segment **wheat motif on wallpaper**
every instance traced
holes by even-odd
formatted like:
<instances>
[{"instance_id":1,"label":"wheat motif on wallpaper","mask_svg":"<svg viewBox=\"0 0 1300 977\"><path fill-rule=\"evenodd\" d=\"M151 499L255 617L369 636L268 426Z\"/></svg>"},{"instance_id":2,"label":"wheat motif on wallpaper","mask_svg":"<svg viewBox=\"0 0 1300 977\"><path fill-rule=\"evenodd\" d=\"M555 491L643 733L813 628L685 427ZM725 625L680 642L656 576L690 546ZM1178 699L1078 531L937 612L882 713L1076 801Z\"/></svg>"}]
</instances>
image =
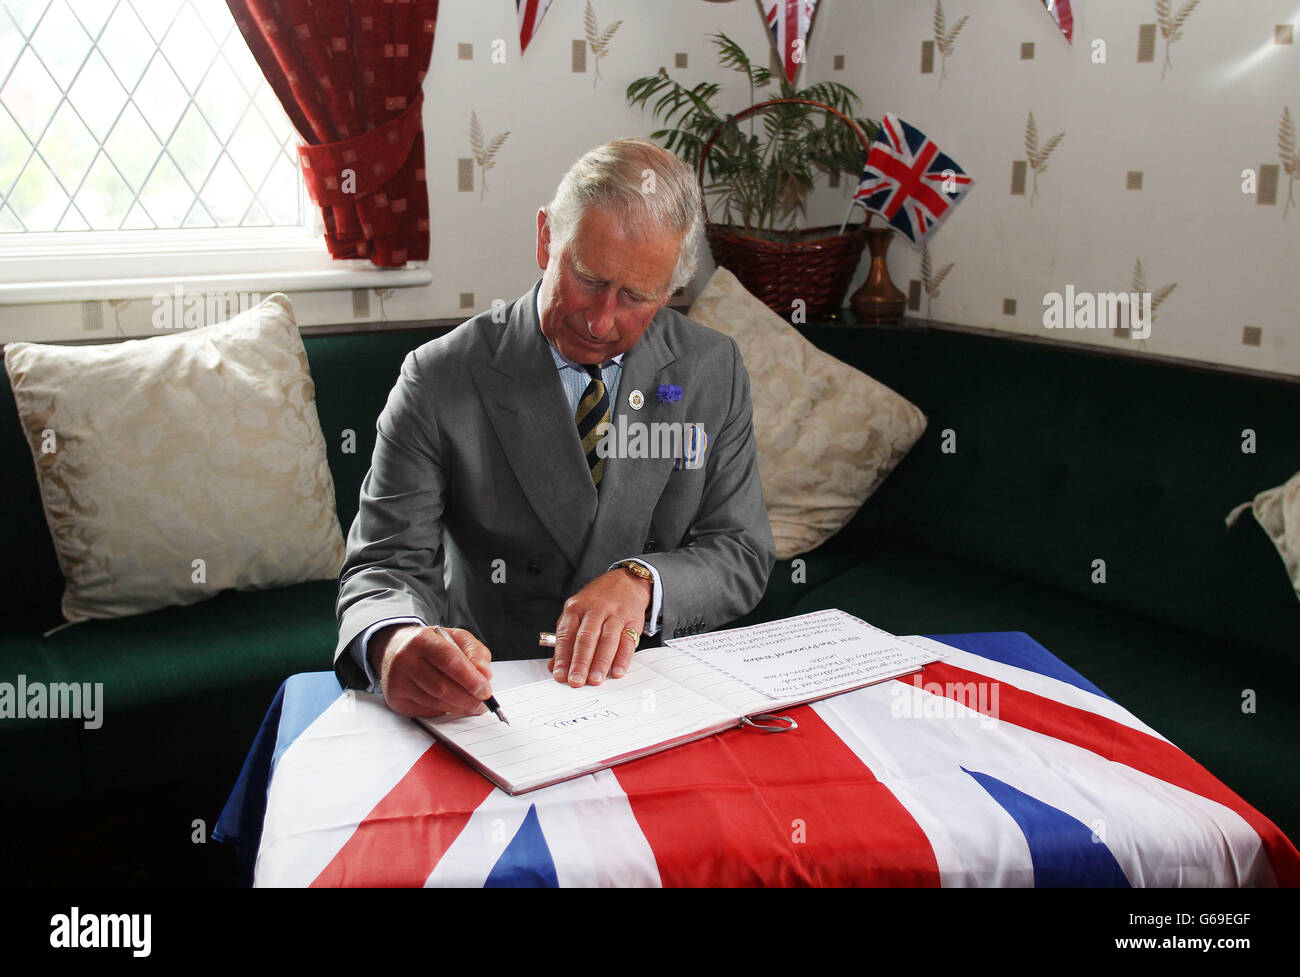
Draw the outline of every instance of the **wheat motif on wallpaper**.
<instances>
[{"instance_id":1,"label":"wheat motif on wallpaper","mask_svg":"<svg viewBox=\"0 0 1300 977\"><path fill-rule=\"evenodd\" d=\"M941 0L937 0L933 18L934 42L942 57L939 87L941 88L943 81L946 77L946 63L949 55L953 53L956 38L969 19L969 15L964 16L956 23L951 32L947 32L944 13Z\"/></svg>"},{"instance_id":2,"label":"wheat motif on wallpaper","mask_svg":"<svg viewBox=\"0 0 1300 977\"><path fill-rule=\"evenodd\" d=\"M1038 177L1047 170L1047 161L1051 154L1066 134L1063 130L1051 138L1040 150L1038 143L1038 132L1036 123L1031 110L1029 114L1025 132L1025 146L1029 165L1033 172L1033 186L1030 201L1031 207L1038 194Z\"/></svg>"},{"instance_id":3,"label":"wheat motif on wallpaper","mask_svg":"<svg viewBox=\"0 0 1300 977\"><path fill-rule=\"evenodd\" d=\"M594 89L600 78L599 62L608 52L610 41L622 23L621 19L613 23L602 32L599 27L593 7L588 0L584 17L584 23L587 42L593 56L595 69L593 84Z\"/></svg>"},{"instance_id":4,"label":"wheat motif on wallpaper","mask_svg":"<svg viewBox=\"0 0 1300 977\"><path fill-rule=\"evenodd\" d=\"M474 158L482 171L480 200L486 191L486 172L495 165L495 156L510 133L508 130L494 137L490 143L485 144L483 132L475 113L472 111L469 129L469 139Z\"/></svg>"},{"instance_id":5,"label":"wheat motif on wallpaper","mask_svg":"<svg viewBox=\"0 0 1300 977\"><path fill-rule=\"evenodd\" d=\"M921 280L927 296L927 318L930 317L933 298L940 296L940 285L953 268L955 263L950 262L941 269L936 275L932 273L932 262L927 243L923 248L921 256Z\"/></svg>"},{"instance_id":6,"label":"wheat motif on wallpaper","mask_svg":"<svg viewBox=\"0 0 1300 977\"><path fill-rule=\"evenodd\" d=\"M1300 156L1297 152L1295 126L1289 111L1289 106L1285 106L1278 133L1278 147L1283 167L1289 178L1288 197L1282 215L1285 218L1291 206L1295 204L1294 186L1297 176L1300 176Z\"/></svg>"},{"instance_id":7,"label":"wheat motif on wallpaper","mask_svg":"<svg viewBox=\"0 0 1300 977\"><path fill-rule=\"evenodd\" d=\"M1198 5L1199 0L1189 0L1174 14L1171 0L1155 0L1155 8L1157 23L1165 40L1165 58L1161 78L1163 80L1168 69L1172 67L1170 52L1172 45L1182 37L1182 30L1187 20Z\"/></svg>"},{"instance_id":8,"label":"wheat motif on wallpaper","mask_svg":"<svg viewBox=\"0 0 1300 977\"><path fill-rule=\"evenodd\" d=\"M1170 283L1151 293L1150 321L1144 325L1149 329L1156 319L1156 311L1159 307L1177 287L1177 283ZM1140 296L1148 292L1147 277L1140 258L1137 258L1130 291ZM1145 345L1146 339L1140 341Z\"/></svg>"}]
</instances>

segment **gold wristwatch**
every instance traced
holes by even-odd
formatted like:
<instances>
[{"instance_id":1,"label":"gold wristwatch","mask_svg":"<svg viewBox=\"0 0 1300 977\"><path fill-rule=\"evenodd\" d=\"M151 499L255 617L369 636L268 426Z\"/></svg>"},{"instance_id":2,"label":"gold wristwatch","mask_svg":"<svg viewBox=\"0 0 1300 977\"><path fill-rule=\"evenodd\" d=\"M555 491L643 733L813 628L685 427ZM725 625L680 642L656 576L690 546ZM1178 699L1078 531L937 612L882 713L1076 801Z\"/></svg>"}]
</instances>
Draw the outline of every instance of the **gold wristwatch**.
<instances>
[{"instance_id":1,"label":"gold wristwatch","mask_svg":"<svg viewBox=\"0 0 1300 977\"><path fill-rule=\"evenodd\" d=\"M627 560L616 564L616 567L625 569L636 576L649 581L653 582L654 577L650 570L644 566L632 560Z\"/></svg>"}]
</instances>

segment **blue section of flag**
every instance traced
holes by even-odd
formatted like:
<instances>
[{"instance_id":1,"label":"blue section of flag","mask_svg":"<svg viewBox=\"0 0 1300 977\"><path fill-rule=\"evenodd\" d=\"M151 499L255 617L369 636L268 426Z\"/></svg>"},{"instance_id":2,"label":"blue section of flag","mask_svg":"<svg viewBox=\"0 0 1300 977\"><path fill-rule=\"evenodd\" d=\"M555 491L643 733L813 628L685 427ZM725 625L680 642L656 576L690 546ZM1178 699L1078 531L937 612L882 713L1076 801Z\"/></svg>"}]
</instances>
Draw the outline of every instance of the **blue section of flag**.
<instances>
[{"instance_id":1,"label":"blue section of flag","mask_svg":"<svg viewBox=\"0 0 1300 977\"><path fill-rule=\"evenodd\" d=\"M993 799L1011 815L1025 836L1033 865L1035 887L1112 887L1129 888L1130 884L1112 853L1089 827L1070 815L991 776L960 767L986 790Z\"/></svg>"},{"instance_id":2,"label":"blue section of flag","mask_svg":"<svg viewBox=\"0 0 1300 977\"><path fill-rule=\"evenodd\" d=\"M1031 637L1023 632L992 632L936 635L925 636L936 641L984 658L1044 675L1109 700L1108 696L1079 673L1064 663Z\"/></svg>"},{"instance_id":3,"label":"blue section of flag","mask_svg":"<svg viewBox=\"0 0 1300 977\"><path fill-rule=\"evenodd\" d=\"M543 887L558 888L558 878L553 858L540 825L535 805L531 805L519 829L494 866L484 884L485 888L502 887Z\"/></svg>"}]
</instances>

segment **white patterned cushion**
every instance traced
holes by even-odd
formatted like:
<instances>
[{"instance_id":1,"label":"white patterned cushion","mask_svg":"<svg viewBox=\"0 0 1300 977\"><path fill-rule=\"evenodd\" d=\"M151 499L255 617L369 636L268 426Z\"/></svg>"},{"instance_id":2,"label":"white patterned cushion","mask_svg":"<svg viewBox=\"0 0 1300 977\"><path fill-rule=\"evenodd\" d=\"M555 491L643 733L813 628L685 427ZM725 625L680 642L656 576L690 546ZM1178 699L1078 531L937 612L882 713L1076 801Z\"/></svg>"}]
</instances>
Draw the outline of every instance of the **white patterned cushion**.
<instances>
[{"instance_id":1,"label":"white patterned cushion","mask_svg":"<svg viewBox=\"0 0 1300 977\"><path fill-rule=\"evenodd\" d=\"M688 313L691 318L735 338L750 376L762 488L780 560L814 549L841 530L924 432L927 419L914 405L874 379L817 349L781 318L747 292L731 272L719 267Z\"/></svg>"},{"instance_id":2,"label":"white patterned cushion","mask_svg":"<svg viewBox=\"0 0 1300 977\"><path fill-rule=\"evenodd\" d=\"M226 588L255 589L337 576L345 554L308 363L287 296L277 294L228 322L169 335L108 345L64 346L12 343L5 349L5 364L35 463L44 509L65 581L62 612L69 621L120 616L203 600Z\"/></svg>"},{"instance_id":3,"label":"white patterned cushion","mask_svg":"<svg viewBox=\"0 0 1300 977\"><path fill-rule=\"evenodd\" d=\"M1282 485L1259 493L1251 503L1244 503L1233 510L1226 519L1230 527L1245 509L1250 508L1260 526L1265 530L1281 557L1297 597L1300 598L1300 471Z\"/></svg>"}]
</instances>

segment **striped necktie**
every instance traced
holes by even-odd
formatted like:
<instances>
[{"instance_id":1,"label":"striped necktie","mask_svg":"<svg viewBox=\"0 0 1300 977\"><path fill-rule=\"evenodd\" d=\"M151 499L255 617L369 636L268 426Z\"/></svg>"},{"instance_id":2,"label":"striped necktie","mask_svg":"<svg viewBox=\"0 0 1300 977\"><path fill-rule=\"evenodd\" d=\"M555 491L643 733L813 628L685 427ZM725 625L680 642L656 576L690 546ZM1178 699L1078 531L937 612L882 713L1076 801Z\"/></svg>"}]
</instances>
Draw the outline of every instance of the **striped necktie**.
<instances>
[{"instance_id":1,"label":"striped necktie","mask_svg":"<svg viewBox=\"0 0 1300 977\"><path fill-rule=\"evenodd\" d=\"M591 380L578 403L575 416L579 435L595 486L599 486L603 471L604 459L598 456L596 447L605 432L602 424L607 425L610 420L609 398L602 376L603 365L584 365Z\"/></svg>"}]
</instances>

